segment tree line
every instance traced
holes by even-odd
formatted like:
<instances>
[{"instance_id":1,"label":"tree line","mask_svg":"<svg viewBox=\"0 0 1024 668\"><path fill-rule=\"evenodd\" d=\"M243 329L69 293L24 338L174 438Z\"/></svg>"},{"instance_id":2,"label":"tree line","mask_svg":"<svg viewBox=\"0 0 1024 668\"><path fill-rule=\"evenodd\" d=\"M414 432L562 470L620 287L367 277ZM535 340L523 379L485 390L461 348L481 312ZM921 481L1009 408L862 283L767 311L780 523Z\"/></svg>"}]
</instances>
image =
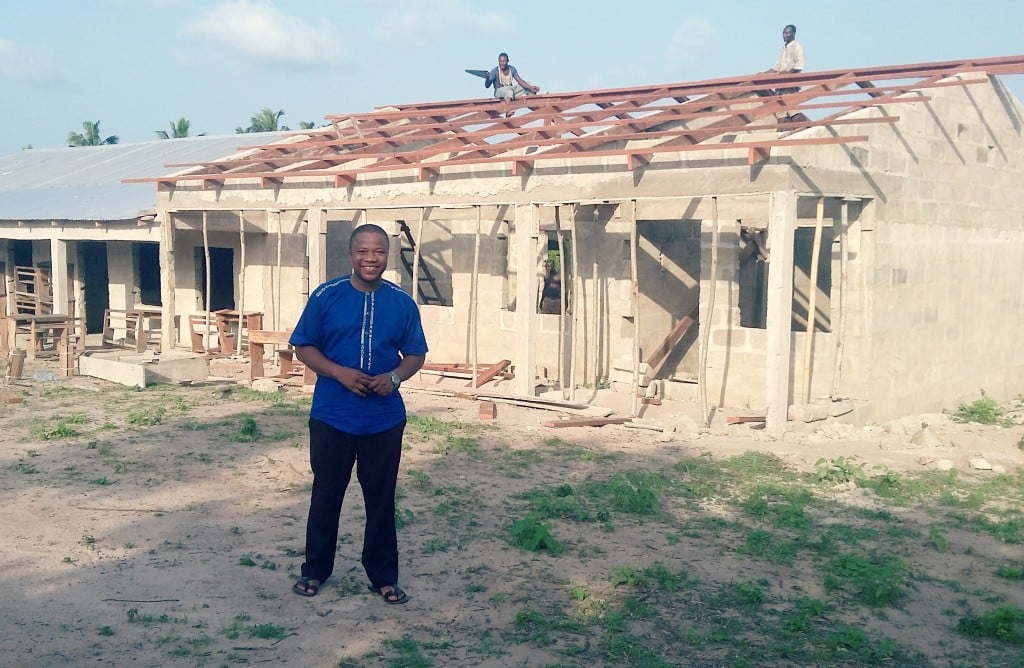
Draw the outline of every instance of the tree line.
<instances>
[{"instance_id":1,"label":"tree line","mask_svg":"<svg viewBox=\"0 0 1024 668\"><path fill-rule=\"evenodd\" d=\"M115 135L103 137L99 127L100 121L83 121L81 132L69 132L67 136L67 143L69 147L92 146L115 144L119 143L119 137ZM235 132L240 134L245 133L271 132L278 131L290 131L290 127L280 124L281 117L286 113L282 110L275 111L271 108L265 107L252 116L248 127L237 126ZM191 123L187 118L182 117L175 121L169 121L170 130L154 130L156 136L161 139L190 137ZM316 125L311 121L301 121L298 129L312 129ZM204 136L204 132L194 136Z\"/></svg>"}]
</instances>

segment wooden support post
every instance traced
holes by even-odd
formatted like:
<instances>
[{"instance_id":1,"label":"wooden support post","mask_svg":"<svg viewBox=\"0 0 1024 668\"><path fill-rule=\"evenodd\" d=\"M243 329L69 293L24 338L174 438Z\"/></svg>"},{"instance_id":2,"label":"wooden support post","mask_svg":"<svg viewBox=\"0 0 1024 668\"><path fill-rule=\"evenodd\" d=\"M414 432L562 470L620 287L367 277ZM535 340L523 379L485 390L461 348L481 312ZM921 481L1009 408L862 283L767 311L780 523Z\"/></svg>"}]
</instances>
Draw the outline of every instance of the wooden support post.
<instances>
[{"instance_id":1,"label":"wooden support post","mask_svg":"<svg viewBox=\"0 0 1024 668\"><path fill-rule=\"evenodd\" d=\"M578 261L579 251L577 240L577 223L578 205L573 204L574 217L570 232L571 237L570 241L572 266L572 276L574 288L572 293L573 299L572 320L571 318L570 356L569 360L570 366L569 375L570 385L569 400L575 402L577 383L577 360L578 348L579 320L582 309L582 280L579 274L579 265Z\"/></svg>"},{"instance_id":2,"label":"wooden support post","mask_svg":"<svg viewBox=\"0 0 1024 668\"><path fill-rule=\"evenodd\" d=\"M472 369L472 379L473 387L478 387L478 307L479 295L478 291L479 275L479 262L481 238L481 226L482 210L481 206L476 206L476 224L474 238L474 252L470 291L470 349Z\"/></svg>"},{"instance_id":3,"label":"wooden support post","mask_svg":"<svg viewBox=\"0 0 1024 668\"><path fill-rule=\"evenodd\" d=\"M245 293L246 253L244 222L244 212L239 210L240 257L238 274L239 276L239 295L238 308L239 314L244 313ZM242 344L241 327L242 316L240 314L239 318L239 331L236 340L236 349L235 354L241 357L241 348Z\"/></svg>"},{"instance_id":4,"label":"wooden support post","mask_svg":"<svg viewBox=\"0 0 1024 668\"><path fill-rule=\"evenodd\" d=\"M175 261L175 238L174 213L168 211L165 215L157 214L161 237L159 252L160 258L161 290L161 351L165 353L169 352L176 346L177 336L174 326L176 305L175 300L176 268Z\"/></svg>"},{"instance_id":5,"label":"wooden support post","mask_svg":"<svg viewBox=\"0 0 1024 668\"><path fill-rule=\"evenodd\" d=\"M600 333L599 254L600 250L597 231L599 222L600 205L595 205L593 217L594 221L590 237L593 257L592 264L592 277L591 291L592 299L591 320L592 324L591 331L586 332L587 336L587 356L589 364L593 365L593 386L596 390L599 378L599 365L597 360L598 352L598 344ZM588 378L588 367L584 369L584 382L586 385Z\"/></svg>"},{"instance_id":6,"label":"wooden support post","mask_svg":"<svg viewBox=\"0 0 1024 668\"><path fill-rule=\"evenodd\" d=\"M205 265L205 289L204 299L205 317L204 340L203 346L205 351L209 354L210 348L211 296L211 283L210 250L208 236L208 212L203 209L202 216L202 230ZM223 350L221 354L225 354Z\"/></svg>"},{"instance_id":7,"label":"wooden support post","mask_svg":"<svg viewBox=\"0 0 1024 668\"><path fill-rule=\"evenodd\" d=\"M708 357L710 345L711 326L714 319L714 313L718 273L719 224L718 211L718 197L712 197L712 206L711 265L709 274L708 297L701 329L702 333L699 353L700 365L698 377L702 422L706 427L710 426L711 414L708 404L707 393L707 377Z\"/></svg>"},{"instance_id":8,"label":"wooden support post","mask_svg":"<svg viewBox=\"0 0 1024 668\"><path fill-rule=\"evenodd\" d=\"M417 226L416 235L413 241L414 246L414 250L412 274L412 282L413 298L416 303L420 303L419 271L420 257L422 242L422 236L426 215L426 209L421 207L419 213L419 218Z\"/></svg>"},{"instance_id":9,"label":"wooden support post","mask_svg":"<svg viewBox=\"0 0 1024 668\"><path fill-rule=\"evenodd\" d=\"M792 300L793 290L793 267L795 226L797 211L797 197L793 190L772 192L770 199L768 238L770 256L768 270L766 338L766 432L772 437L781 438L785 432L790 392Z\"/></svg>"},{"instance_id":10,"label":"wooden support post","mask_svg":"<svg viewBox=\"0 0 1024 668\"><path fill-rule=\"evenodd\" d=\"M638 275L638 236L636 210L637 206L636 199L630 201L631 206L629 226L630 232L630 277L633 324L632 361L631 403L632 417L638 417L640 408L639 399L640 353L640 317Z\"/></svg>"},{"instance_id":11,"label":"wooden support post","mask_svg":"<svg viewBox=\"0 0 1024 668\"><path fill-rule=\"evenodd\" d=\"M538 318L533 298L536 293L537 271L537 247L538 231L536 206L532 204L515 205L515 229L516 251L515 262L517 279L516 283L515 340L515 376L513 380L514 391L525 396L535 396L536 366L536 351L535 346Z\"/></svg>"},{"instance_id":12,"label":"wooden support post","mask_svg":"<svg viewBox=\"0 0 1024 668\"><path fill-rule=\"evenodd\" d=\"M831 395L834 398L840 398L842 369L846 331L846 316L848 301L848 293L849 235L848 237L849 220L848 216L849 200L844 198L841 203L841 219L838 233L840 246L840 267L838 321L835 331L835 339L836 343L833 368L833 379Z\"/></svg>"},{"instance_id":13,"label":"wooden support post","mask_svg":"<svg viewBox=\"0 0 1024 668\"><path fill-rule=\"evenodd\" d=\"M811 375L813 363L813 343L816 319L816 304L818 277L818 267L820 259L820 249L822 233L824 202L824 197L819 197L817 201L816 221L812 247L811 265L809 271L809 278L806 334L804 351L802 389L802 399L805 404L809 402L811 389Z\"/></svg>"},{"instance_id":14,"label":"wooden support post","mask_svg":"<svg viewBox=\"0 0 1024 668\"><path fill-rule=\"evenodd\" d=\"M282 262L283 230L282 229L282 219L280 210L270 211L276 219L277 246L276 251L276 276L272 276L272 289L274 290L275 300L273 315L273 330L280 330L281 310L282 284L281 278Z\"/></svg>"},{"instance_id":15,"label":"wooden support post","mask_svg":"<svg viewBox=\"0 0 1024 668\"><path fill-rule=\"evenodd\" d=\"M564 399L565 395L565 366L564 362L565 352L565 312L567 304L566 295L566 288L567 268L565 260L565 251L563 232L561 228L560 212L561 206L555 205L555 228L558 245L560 278L559 283L558 339L557 372L559 387Z\"/></svg>"}]
</instances>

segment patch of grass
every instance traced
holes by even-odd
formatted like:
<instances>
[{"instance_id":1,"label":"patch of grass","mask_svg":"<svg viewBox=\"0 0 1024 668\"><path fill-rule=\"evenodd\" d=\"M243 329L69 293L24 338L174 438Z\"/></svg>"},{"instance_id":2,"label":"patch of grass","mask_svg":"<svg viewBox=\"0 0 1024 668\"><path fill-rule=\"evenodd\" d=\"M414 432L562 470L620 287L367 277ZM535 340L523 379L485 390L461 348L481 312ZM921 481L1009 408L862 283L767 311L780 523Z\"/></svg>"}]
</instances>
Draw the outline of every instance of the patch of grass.
<instances>
[{"instance_id":1,"label":"patch of grass","mask_svg":"<svg viewBox=\"0 0 1024 668\"><path fill-rule=\"evenodd\" d=\"M554 538L551 534L548 525L544 524L536 514L529 514L513 524L509 530L511 537L510 543L527 551L545 551L554 555L562 554L565 550L565 546Z\"/></svg>"},{"instance_id":2,"label":"patch of grass","mask_svg":"<svg viewBox=\"0 0 1024 668\"><path fill-rule=\"evenodd\" d=\"M905 597L910 581L910 572L902 560L897 557L872 553L867 555L854 553L849 553L833 558L826 568L825 583L826 590L830 592L842 589L850 591L856 600L873 607L894 605Z\"/></svg>"},{"instance_id":3,"label":"patch of grass","mask_svg":"<svg viewBox=\"0 0 1024 668\"><path fill-rule=\"evenodd\" d=\"M103 626L98 629L98 635L102 636L107 637L115 635L113 628L109 626Z\"/></svg>"},{"instance_id":4,"label":"patch of grass","mask_svg":"<svg viewBox=\"0 0 1024 668\"><path fill-rule=\"evenodd\" d=\"M798 550L796 544L791 541L781 538L770 532L759 529L751 529L746 533L742 545L737 549L740 553L758 557L775 564L790 565L794 563Z\"/></svg>"},{"instance_id":5,"label":"patch of grass","mask_svg":"<svg viewBox=\"0 0 1024 668\"><path fill-rule=\"evenodd\" d=\"M481 450L479 445L476 439L465 436L458 436L451 434L447 434L443 440L434 444L433 451L438 454L448 455L454 453L462 453L475 458L480 456Z\"/></svg>"},{"instance_id":6,"label":"patch of grass","mask_svg":"<svg viewBox=\"0 0 1024 668\"><path fill-rule=\"evenodd\" d=\"M1002 606L989 611L981 615L970 615L959 620L956 629L958 633L971 638L985 638L997 640L1004 643L1016 646L1024 646L1024 610L1015 606Z\"/></svg>"},{"instance_id":7,"label":"patch of grass","mask_svg":"<svg viewBox=\"0 0 1024 668\"><path fill-rule=\"evenodd\" d=\"M432 660L423 654L419 643L411 636L406 635L399 638L389 638L384 641L384 646L399 655L388 661L388 668L430 668L435 664Z\"/></svg>"},{"instance_id":8,"label":"patch of grass","mask_svg":"<svg viewBox=\"0 0 1024 668\"><path fill-rule=\"evenodd\" d=\"M839 624L825 636L822 642L822 649L819 653L820 659L830 662L837 662L841 665L882 665L887 663L892 659L896 649L896 643L890 639L873 642L864 630L850 625Z\"/></svg>"},{"instance_id":9,"label":"patch of grass","mask_svg":"<svg viewBox=\"0 0 1024 668\"><path fill-rule=\"evenodd\" d=\"M982 391L982 397L970 403L961 403L951 416L954 421L964 423L975 423L991 425L1009 426L1010 422L1004 418L1005 411L992 399Z\"/></svg>"},{"instance_id":10,"label":"patch of grass","mask_svg":"<svg viewBox=\"0 0 1024 668\"><path fill-rule=\"evenodd\" d=\"M249 443L259 441L262 435L261 431L255 419L249 415L243 415L239 417L234 430L225 435L226 439L230 442Z\"/></svg>"},{"instance_id":11,"label":"patch of grass","mask_svg":"<svg viewBox=\"0 0 1024 668\"><path fill-rule=\"evenodd\" d=\"M115 482L110 480L105 476L101 477L95 478L89 481L90 484L100 486L107 486L111 485Z\"/></svg>"},{"instance_id":12,"label":"patch of grass","mask_svg":"<svg viewBox=\"0 0 1024 668\"><path fill-rule=\"evenodd\" d=\"M1014 581L1019 581L1024 580L1024 567L1004 566L997 567L996 574L997 576L1004 579Z\"/></svg>"},{"instance_id":13,"label":"patch of grass","mask_svg":"<svg viewBox=\"0 0 1024 668\"><path fill-rule=\"evenodd\" d=\"M852 460L844 457L838 457L830 460L822 458L816 461L814 476L817 482L831 484L842 484L852 482L859 483L867 479L863 469L863 464L859 465Z\"/></svg>"},{"instance_id":14,"label":"patch of grass","mask_svg":"<svg viewBox=\"0 0 1024 668\"><path fill-rule=\"evenodd\" d=\"M246 613L238 613L231 624L221 630L222 635L232 640L242 637L272 640L280 640L288 636L286 629L280 625L267 623L261 624L249 624L251 617Z\"/></svg>"},{"instance_id":15,"label":"patch of grass","mask_svg":"<svg viewBox=\"0 0 1024 668\"><path fill-rule=\"evenodd\" d=\"M155 426L162 423L166 414L166 407L158 405L156 406L150 406L132 411L127 415L127 422L132 425L139 426Z\"/></svg>"},{"instance_id":16,"label":"patch of grass","mask_svg":"<svg viewBox=\"0 0 1024 668\"><path fill-rule=\"evenodd\" d=\"M17 473L26 474L36 474L39 472L37 467L32 463L21 461L20 460L10 468Z\"/></svg>"}]
</instances>

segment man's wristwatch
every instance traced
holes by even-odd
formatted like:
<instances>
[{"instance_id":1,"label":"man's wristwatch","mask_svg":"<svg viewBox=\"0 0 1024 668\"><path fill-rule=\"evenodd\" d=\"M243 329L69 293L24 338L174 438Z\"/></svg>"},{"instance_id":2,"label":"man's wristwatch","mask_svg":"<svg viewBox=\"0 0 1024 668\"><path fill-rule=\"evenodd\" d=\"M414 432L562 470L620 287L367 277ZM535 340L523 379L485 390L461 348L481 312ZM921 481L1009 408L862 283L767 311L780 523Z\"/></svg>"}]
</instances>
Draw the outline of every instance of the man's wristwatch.
<instances>
[{"instance_id":1,"label":"man's wristwatch","mask_svg":"<svg viewBox=\"0 0 1024 668\"><path fill-rule=\"evenodd\" d=\"M398 389L401 383L401 378L394 372L390 372L390 379L395 389Z\"/></svg>"}]
</instances>

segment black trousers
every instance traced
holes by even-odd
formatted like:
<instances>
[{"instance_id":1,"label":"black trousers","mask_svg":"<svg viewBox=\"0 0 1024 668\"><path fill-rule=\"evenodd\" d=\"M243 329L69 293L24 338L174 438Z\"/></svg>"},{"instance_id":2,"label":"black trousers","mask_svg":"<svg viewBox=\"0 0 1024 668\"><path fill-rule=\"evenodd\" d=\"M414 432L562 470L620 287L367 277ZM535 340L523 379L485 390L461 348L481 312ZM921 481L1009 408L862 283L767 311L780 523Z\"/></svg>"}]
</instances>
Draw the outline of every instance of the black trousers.
<instances>
[{"instance_id":1,"label":"black trousers","mask_svg":"<svg viewBox=\"0 0 1024 668\"><path fill-rule=\"evenodd\" d=\"M405 421L384 432L367 435L352 435L338 430L318 419L309 420L310 440L310 463L314 476L306 534L306 559L301 568L302 576L324 581L333 573L342 504L354 464L365 504L366 522L361 560L371 584L377 588L398 583L398 554L395 521L395 495Z\"/></svg>"}]
</instances>

